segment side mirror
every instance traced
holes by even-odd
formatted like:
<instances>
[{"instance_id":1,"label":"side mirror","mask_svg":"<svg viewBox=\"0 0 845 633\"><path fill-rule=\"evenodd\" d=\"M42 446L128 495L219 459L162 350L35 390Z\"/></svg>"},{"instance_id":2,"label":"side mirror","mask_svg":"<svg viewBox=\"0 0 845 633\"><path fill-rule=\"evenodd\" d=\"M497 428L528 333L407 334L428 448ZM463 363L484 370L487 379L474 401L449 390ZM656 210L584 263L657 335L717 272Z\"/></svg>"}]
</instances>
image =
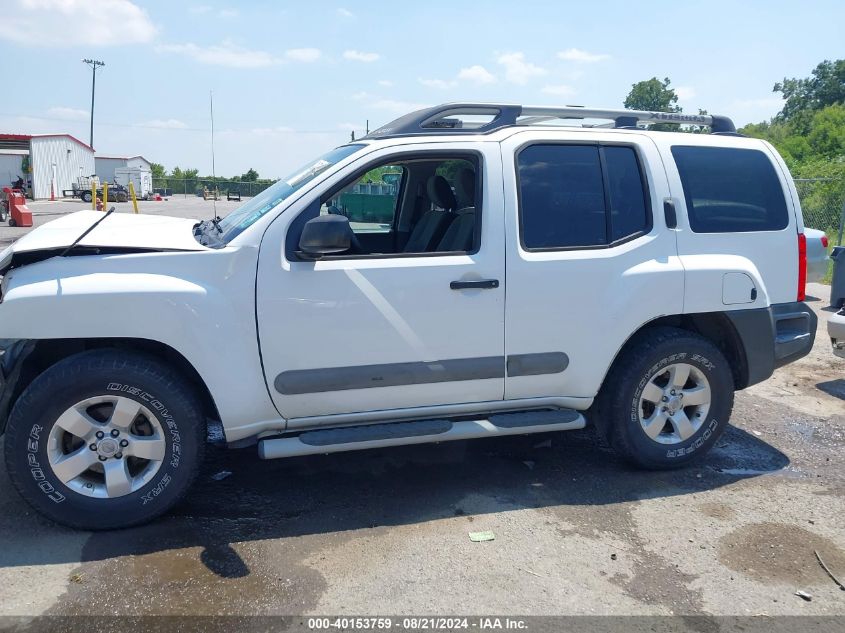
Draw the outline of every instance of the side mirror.
<instances>
[{"instance_id":1,"label":"side mirror","mask_svg":"<svg viewBox=\"0 0 845 633\"><path fill-rule=\"evenodd\" d=\"M325 255L345 252L350 249L353 239L353 233L348 220L345 216L332 214L319 216L310 220L304 225L299 241L300 255L310 259L318 259Z\"/></svg>"}]
</instances>

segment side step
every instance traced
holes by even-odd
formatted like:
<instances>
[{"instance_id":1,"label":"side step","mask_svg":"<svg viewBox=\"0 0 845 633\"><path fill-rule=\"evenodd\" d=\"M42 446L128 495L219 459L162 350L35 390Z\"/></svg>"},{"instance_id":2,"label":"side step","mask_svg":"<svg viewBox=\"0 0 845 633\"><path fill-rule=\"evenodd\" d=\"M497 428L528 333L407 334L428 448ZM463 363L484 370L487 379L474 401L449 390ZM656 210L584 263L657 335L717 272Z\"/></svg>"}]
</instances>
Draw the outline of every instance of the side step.
<instances>
[{"instance_id":1,"label":"side step","mask_svg":"<svg viewBox=\"0 0 845 633\"><path fill-rule=\"evenodd\" d=\"M261 459L272 459L296 456L332 453L375 448L509 435L516 435L579 429L584 428L586 421L579 412L572 410L538 411L494 414L482 419L452 421L447 419L421 420L324 429L303 432L296 436L262 439L257 447Z\"/></svg>"}]
</instances>

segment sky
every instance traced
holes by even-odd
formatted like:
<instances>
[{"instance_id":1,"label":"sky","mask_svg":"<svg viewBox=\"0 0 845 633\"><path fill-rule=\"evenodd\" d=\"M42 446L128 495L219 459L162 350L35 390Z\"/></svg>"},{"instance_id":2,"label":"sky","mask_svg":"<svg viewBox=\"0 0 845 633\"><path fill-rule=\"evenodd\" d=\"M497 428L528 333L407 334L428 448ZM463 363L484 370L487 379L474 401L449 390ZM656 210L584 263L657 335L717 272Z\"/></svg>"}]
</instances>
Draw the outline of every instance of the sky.
<instances>
[{"instance_id":1,"label":"sky","mask_svg":"<svg viewBox=\"0 0 845 633\"><path fill-rule=\"evenodd\" d=\"M231 177L253 168L263 177L280 178L315 156L362 134L368 121L371 130L417 107L458 100L620 108L633 83L656 76L670 78L685 112L697 113L699 108L732 117L737 125L765 120L779 112L782 102L771 87L785 77L806 77L821 60L842 57L845 4L842 0L687 2L570 1L403 2L199 0L0 0L0 52L5 76L0 107L0 132L21 133L67 132L88 143L92 72L82 58L96 58L107 64L97 74L93 146L100 155L141 155L166 167L197 168L203 176L212 172L209 97L213 91L216 175Z\"/></svg>"}]
</instances>

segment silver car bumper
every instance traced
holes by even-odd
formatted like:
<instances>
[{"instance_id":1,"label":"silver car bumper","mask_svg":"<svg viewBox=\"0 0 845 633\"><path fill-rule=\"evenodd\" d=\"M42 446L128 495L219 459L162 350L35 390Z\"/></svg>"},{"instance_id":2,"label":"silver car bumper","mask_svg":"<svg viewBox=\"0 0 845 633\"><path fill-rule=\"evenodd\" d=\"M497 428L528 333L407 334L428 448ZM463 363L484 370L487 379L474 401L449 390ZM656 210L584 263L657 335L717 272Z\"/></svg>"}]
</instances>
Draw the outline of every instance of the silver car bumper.
<instances>
[{"instance_id":1,"label":"silver car bumper","mask_svg":"<svg viewBox=\"0 0 845 633\"><path fill-rule=\"evenodd\" d=\"M831 339L833 352L837 357L845 358L845 314L841 311L836 314L832 315L828 321L828 333Z\"/></svg>"}]
</instances>

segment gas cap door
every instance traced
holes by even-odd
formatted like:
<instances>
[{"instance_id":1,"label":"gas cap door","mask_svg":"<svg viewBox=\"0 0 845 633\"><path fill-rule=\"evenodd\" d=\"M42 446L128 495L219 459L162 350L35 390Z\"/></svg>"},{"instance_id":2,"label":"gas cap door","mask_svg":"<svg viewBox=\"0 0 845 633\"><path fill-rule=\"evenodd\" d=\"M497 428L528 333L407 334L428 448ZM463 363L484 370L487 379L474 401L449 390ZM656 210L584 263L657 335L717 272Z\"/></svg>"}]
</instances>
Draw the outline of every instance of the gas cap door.
<instances>
[{"instance_id":1,"label":"gas cap door","mask_svg":"<svg viewBox=\"0 0 845 633\"><path fill-rule=\"evenodd\" d=\"M757 299L757 289L751 277L745 273L741 272L730 272L723 275L723 295L722 300L724 305L728 305L752 303Z\"/></svg>"}]
</instances>

